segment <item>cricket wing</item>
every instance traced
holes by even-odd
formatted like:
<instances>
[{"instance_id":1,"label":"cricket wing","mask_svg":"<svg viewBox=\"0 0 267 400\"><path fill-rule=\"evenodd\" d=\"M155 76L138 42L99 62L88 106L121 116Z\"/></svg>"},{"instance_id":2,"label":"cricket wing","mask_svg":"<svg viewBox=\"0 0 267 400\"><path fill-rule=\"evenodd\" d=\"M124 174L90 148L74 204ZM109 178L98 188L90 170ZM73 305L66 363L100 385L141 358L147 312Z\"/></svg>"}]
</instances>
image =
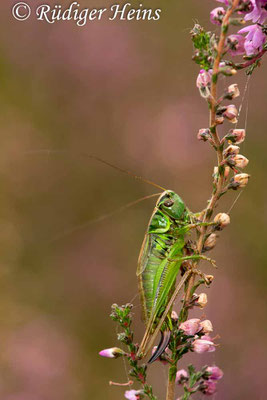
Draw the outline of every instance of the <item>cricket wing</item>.
<instances>
[{"instance_id":1,"label":"cricket wing","mask_svg":"<svg viewBox=\"0 0 267 400\"><path fill-rule=\"evenodd\" d=\"M142 311L142 317L146 325L149 319L154 300L153 298L154 280L162 260L166 255L166 233L170 227L170 222L168 218L158 210L155 208L151 217L141 248L138 260L137 274L138 280L138 286Z\"/></svg>"},{"instance_id":2,"label":"cricket wing","mask_svg":"<svg viewBox=\"0 0 267 400\"><path fill-rule=\"evenodd\" d=\"M154 277L154 286L152 295L153 303L149 317L149 318L144 336L140 346L139 353L145 354L149 350L148 345L149 344L150 348L152 344L151 337L156 330L160 330L164 320L159 325L159 321L164 312L173 293L177 276L179 272L182 261L184 239L181 237L172 247L166 258L162 260L158 268Z\"/></svg>"},{"instance_id":3,"label":"cricket wing","mask_svg":"<svg viewBox=\"0 0 267 400\"><path fill-rule=\"evenodd\" d=\"M142 320L147 324L148 316L148 309L150 305L148 304L150 300L152 293L151 289L149 294L146 285L144 281L144 277L143 274L147 267L149 262L149 256L151 252L152 246L152 239L150 234L146 234L144 238L139 256L138 263L137 272L138 284L138 288L139 294L142 310Z\"/></svg>"}]
</instances>

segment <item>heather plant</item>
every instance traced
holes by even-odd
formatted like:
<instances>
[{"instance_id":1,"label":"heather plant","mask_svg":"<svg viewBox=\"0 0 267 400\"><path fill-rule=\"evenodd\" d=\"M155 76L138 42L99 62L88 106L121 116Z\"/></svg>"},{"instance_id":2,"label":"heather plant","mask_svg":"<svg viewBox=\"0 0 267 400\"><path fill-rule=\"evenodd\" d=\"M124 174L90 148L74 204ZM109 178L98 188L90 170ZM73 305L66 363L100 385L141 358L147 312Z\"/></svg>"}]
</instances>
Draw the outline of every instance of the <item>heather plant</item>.
<instances>
[{"instance_id":1,"label":"heather plant","mask_svg":"<svg viewBox=\"0 0 267 400\"><path fill-rule=\"evenodd\" d=\"M230 224L230 216L223 212L213 216L215 210L221 197L232 190L236 191L246 187L251 176L243 171L250 161L240 151L239 145L244 142L246 135L245 129L237 127L239 112L234 100L241 95L237 84L230 82L226 90L220 91L220 77L235 77L238 72L244 69L247 75L251 75L260 64L262 58L267 50L267 0L217 0L222 4L210 12L210 22L219 28L217 33L207 31L197 23L190 32L194 47L193 60L199 65L200 70L195 83L202 98L206 101L209 115L209 126L201 128L197 134L197 139L202 141L216 152L217 162L212 174L213 180L211 195L204 210L193 214L194 220L186 223L187 229L183 246L183 256L179 265L177 276L177 285L166 286L165 296L166 302L159 307L157 317L148 333L161 331L165 333L171 325L170 333L165 336L165 345L161 344L151 349L158 360L169 368L167 385L166 400L174 400L177 386L182 390L179 400L192 399L196 393L201 393L207 396L212 395L217 391L217 384L224 374L217 365L204 366L200 371L190 364L187 369L179 369L179 361L191 351L196 355L216 351L217 344L212 336L213 328L211 321L188 317L191 309L204 309L208 300L205 291L201 291L200 287L209 287L214 281L214 276L204 274L200 269L200 261L204 259L214 262L203 255L215 247L219 232ZM147 370L153 357L146 364L144 360L145 352L140 351L140 344L136 342L132 328L132 304L120 306L113 304L111 318L121 328L117 338L125 349L115 347L100 351L101 356L112 358L124 357L128 361L130 368L129 374L132 380L120 385L129 385L124 397L129 400L136 400L145 398L156 399L153 389L147 381ZM181 289L183 293L179 313L172 311L172 306ZM161 285L165 285L164 280L157 285L157 292L161 290ZM189 229L195 233L189 239ZM140 387L131 388L135 381ZM161 345L164 351L157 352ZM229 123L233 126L230 130ZM142 343L148 343L143 339Z\"/></svg>"}]
</instances>

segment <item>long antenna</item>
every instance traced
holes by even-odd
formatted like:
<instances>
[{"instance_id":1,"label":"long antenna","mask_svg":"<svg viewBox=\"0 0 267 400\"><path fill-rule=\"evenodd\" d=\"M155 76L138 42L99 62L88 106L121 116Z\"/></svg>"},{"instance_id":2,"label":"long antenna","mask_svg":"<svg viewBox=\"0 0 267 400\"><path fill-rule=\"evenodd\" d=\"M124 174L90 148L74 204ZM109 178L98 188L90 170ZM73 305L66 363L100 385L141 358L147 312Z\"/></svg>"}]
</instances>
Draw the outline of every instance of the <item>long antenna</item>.
<instances>
[{"instance_id":1,"label":"long antenna","mask_svg":"<svg viewBox=\"0 0 267 400\"><path fill-rule=\"evenodd\" d=\"M101 221L111 217L143 201L160 195L162 193L154 193L156 194L148 195L128 203L127 204L120 207L116 210L110 212L95 218L89 220L79 225L72 228L70 228L60 233L55 237L50 240L50 242L53 242L61 239L72 234L73 233L80 230L84 229L94 223L101 222Z\"/></svg>"},{"instance_id":2,"label":"long antenna","mask_svg":"<svg viewBox=\"0 0 267 400\"><path fill-rule=\"evenodd\" d=\"M137 180L144 182L164 191L166 190L165 188L149 180L135 174L130 171L124 169L120 167L118 167L111 163L97 156L85 153L79 153L76 155L82 156L86 158L92 159L102 163L114 169L130 176ZM61 153L68 153L71 155L74 153L67 150L57 150L41 149L39 150L35 150L26 152L26 154L35 154L42 153L46 154Z\"/></svg>"}]
</instances>

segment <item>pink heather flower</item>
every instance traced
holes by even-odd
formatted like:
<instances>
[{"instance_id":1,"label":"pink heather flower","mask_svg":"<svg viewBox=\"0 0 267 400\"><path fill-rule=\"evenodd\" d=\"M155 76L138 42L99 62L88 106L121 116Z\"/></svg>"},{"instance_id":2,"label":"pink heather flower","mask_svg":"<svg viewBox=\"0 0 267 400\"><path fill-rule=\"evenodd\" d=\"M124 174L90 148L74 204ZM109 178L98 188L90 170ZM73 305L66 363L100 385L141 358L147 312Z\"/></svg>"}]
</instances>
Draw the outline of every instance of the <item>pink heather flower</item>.
<instances>
[{"instance_id":1,"label":"pink heather flower","mask_svg":"<svg viewBox=\"0 0 267 400\"><path fill-rule=\"evenodd\" d=\"M213 327L211 321L209 320L205 320L200 323L202 330L202 332L207 334L212 332L213 331Z\"/></svg>"},{"instance_id":2,"label":"pink heather flower","mask_svg":"<svg viewBox=\"0 0 267 400\"><path fill-rule=\"evenodd\" d=\"M226 13L224 8L222 7L218 7L214 9L210 12L210 19L212 23L217 25L221 25L223 17L224 17L225 13Z\"/></svg>"},{"instance_id":3,"label":"pink heather flower","mask_svg":"<svg viewBox=\"0 0 267 400\"><path fill-rule=\"evenodd\" d=\"M241 168L242 169L246 167L248 165L249 161L245 156L238 154L237 155L233 157L233 160L234 164L237 168Z\"/></svg>"},{"instance_id":4,"label":"pink heather flower","mask_svg":"<svg viewBox=\"0 0 267 400\"><path fill-rule=\"evenodd\" d=\"M206 251L210 250L214 248L216 244L217 237L216 233L211 233L207 238L204 243L204 246Z\"/></svg>"},{"instance_id":5,"label":"pink heather flower","mask_svg":"<svg viewBox=\"0 0 267 400\"><path fill-rule=\"evenodd\" d=\"M205 334L205 335L201 337L201 338L205 340L212 341L211 337L207 334Z\"/></svg>"},{"instance_id":6,"label":"pink heather flower","mask_svg":"<svg viewBox=\"0 0 267 400\"><path fill-rule=\"evenodd\" d=\"M227 94L229 98L233 99L240 96L240 92L237 84L231 84L227 89Z\"/></svg>"},{"instance_id":7,"label":"pink heather flower","mask_svg":"<svg viewBox=\"0 0 267 400\"><path fill-rule=\"evenodd\" d=\"M228 139L226 140L230 140L233 143L238 144L242 143L245 139L246 134L245 129L234 129L230 130L226 137Z\"/></svg>"},{"instance_id":8,"label":"pink heather flower","mask_svg":"<svg viewBox=\"0 0 267 400\"><path fill-rule=\"evenodd\" d=\"M210 137L211 139L211 134L209 129L207 128L203 129L200 129L197 135L198 140L200 140L207 141Z\"/></svg>"},{"instance_id":9,"label":"pink heather flower","mask_svg":"<svg viewBox=\"0 0 267 400\"><path fill-rule=\"evenodd\" d=\"M251 25L243 28L237 33L247 33L247 36L246 36L244 45L245 49L247 55L250 56L255 54L262 50L264 44L266 39L266 35L262 31L261 27L256 24L255 25Z\"/></svg>"},{"instance_id":10,"label":"pink heather flower","mask_svg":"<svg viewBox=\"0 0 267 400\"><path fill-rule=\"evenodd\" d=\"M224 228L230 224L230 216L228 214L224 213L219 213L215 216L214 221L217 225L218 223L218 227L220 230Z\"/></svg>"},{"instance_id":11,"label":"pink heather flower","mask_svg":"<svg viewBox=\"0 0 267 400\"><path fill-rule=\"evenodd\" d=\"M192 344L193 348L193 351L199 354L201 354L207 352L214 352L215 350L215 346L212 340L207 340L206 337L210 337L208 336L202 336L204 337L200 339L198 339L194 340ZM205 337L205 339L203 339L203 338Z\"/></svg>"},{"instance_id":12,"label":"pink heather flower","mask_svg":"<svg viewBox=\"0 0 267 400\"><path fill-rule=\"evenodd\" d=\"M254 6L253 5L252 0L240 0L239 2L239 6L240 8L238 12L240 14L245 14L250 13L253 9Z\"/></svg>"},{"instance_id":13,"label":"pink heather flower","mask_svg":"<svg viewBox=\"0 0 267 400\"><path fill-rule=\"evenodd\" d=\"M267 18L267 0L251 0L253 5L253 7L252 11L247 14L246 13L245 20L252 20L252 22L257 23L263 24Z\"/></svg>"},{"instance_id":14,"label":"pink heather flower","mask_svg":"<svg viewBox=\"0 0 267 400\"><path fill-rule=\"evenodd\" d=\"M174 321L178 321L178 314L173 310L171 313L171 319Z\"/></svg>"},{"instance_id":15,"label":"pink heather flower","mask_svg":"<svg viewBox=\"0 0 267 400\"><path fill-rule=\"evenodd\" d=\"M220 62L219 65L220 69L221 67L222 69L226 67L226 63L224 62ZM213 73L213 69L209 69L208 71L210 75L211 77Z\"/></svg>"},{"instance_id":16,"label":"pink heather flower","mask_svg":"<svg viewBox=\"0 0 267 400\"><path fill-rule=\"evenodd\" d=\"M229 4L229 0L217 0L218 2L223 3L228 6Z\"/></svg>"},{"instance_id":17,"label":"pink heather flower","mask_svg":"<svg viewBox=\"0 0 267 400\"><path fill-rule=\"evenodd\" d=\"M207 395L213 395L216 391L216 382L212 381L213 380L209 380L205 382L205 387L203 391L204 394Z\"/></svg>"},{"instance_id":18,"label":"pink heather flower","mask_svg":"<svg viewBox=\"0 0 267 400\"><path fill-rule=\"evenodd\" d=\"M234 119L238 116L238 111L235 105L228 105L225 111L224 110L223 116L229 119L229 120L233 120Z\"/></svg>"},{"instance_id":19,"label":"pink heather flower","mask_svg":"<svg viewBox=\"0 0 267 400\"><path fill-rule=\"evenodd\" d=\"M178 384L182 384L188 380L189 379L189 375L187 371L183 369L179 370L178 370L176 374L176 383Z\"/></svg>"},{"instance_id":20,"label":"pink heather flower","mask_svg":"<svg viewBox=\"0 0 267 400\"><path fill-rule=\"evenodd\" d=\"M196 304L198 306L201 308L203 308L207 305L208 301L208 299L206 293L200 293L197 299Z\"/></svg>"},{"instance_id":21,"label":"pink heather flower","mask_svg":"<svg viewBox=\"0 0 267 400\"><path fill-rule=\"evenodd\" d=\"M111 348L105 349L99 352L99 355L103 357L112 358L116 358L120 356L125 354L126 353L122 350L116 347Z\"/></svg>"},{"instance_id":22,"label":"pink heather flower","mask_svg":"<svg viewBox=\"0 0 267 400\"><path fill-rule=\"evenodd\" d=\"M245 39L242 35L234 34L233 34L228 36L227 41L226 41L229 47L229 51L232 56L236 56L241 55L245 53L245 49L244 45L245 43Z\"/></svg>"},{"instance_id":23,"label":"pink heather flower","mask_svg":"<svg viewBox=\"0 0 267 400\"><path fill-rule=\"evenodd\" d=\"M240 148L239 146L234 145L230 145L223 151L223 155L226 157L230 155L234 155L239 154Z\"/></svg>"},{"instance_id":24,"label":"pink heather flower","mask_svg":"<svg viewBox=\"0 0 267 400\"><path fill-rule=\"evenodd\" d=\"M196 85L199 89L207 87L211 82L211 74L205 70L203 69L201 69L199 73L196 81Z\"/></svg>"},{"instance_id":25,"label":"pink heather flower","mask_svg":"<svg viewBox=\"0 0 267 400\"><path fill-rule=\"evenodd\" d=\"M138 400L140 399L140 395L144 393L143 392L142 390L130 390L125 392L124 397L129 400Z\"/></svg>"},{"instance_id":26,"label":"pink heather flower","mask_svg":"<svg viewBox=\"0 0 267 400\"><path fill-rule=\"evenodd\" d=\"M251 176L245 173L240 173L240 174L233 175L235 176L231 179L230 183L231 187L236 188L244 188L248 183L248 181L250 177Z\"/></svg>"},{"instance_id":27,"label":"pink heather flower","mask_svg":"<svg viewBox=\"0 0 267 400\"><path fill-rule=\"evenodd\" d=\"M199 332L202 328L200 324L200 319L190 319L184 322L179 325L179 329L181 329L186 335L191 336L195 335L198 331Z\"/></svg>"},{"instance_id":28,"label":"pink heather flower","mask_svg":"<svg viewBox=\"0 0 267 400\"><path fill-rule=\"evenodd\" d=\"M220 380L223 376L223 372L220 368L216 366L211 366L213 367L208 367L206 371L212 375L209 376L209 380Z\"/></svg>"}]
</instances>

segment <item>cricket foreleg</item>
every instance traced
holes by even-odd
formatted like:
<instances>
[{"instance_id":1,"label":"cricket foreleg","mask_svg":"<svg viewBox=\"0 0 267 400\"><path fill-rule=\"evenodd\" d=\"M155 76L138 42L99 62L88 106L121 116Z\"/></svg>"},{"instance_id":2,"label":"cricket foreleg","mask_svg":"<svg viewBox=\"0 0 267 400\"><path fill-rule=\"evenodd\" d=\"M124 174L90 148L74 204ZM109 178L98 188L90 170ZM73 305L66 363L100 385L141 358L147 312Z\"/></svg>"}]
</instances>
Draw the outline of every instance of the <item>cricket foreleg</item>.
<instances>
[{"instance_id":1,"label":"cricket foreleg","mask_svg":"<svg viewBox=\"0 0 267 400\"><path fill-rule=\"evenodd\" d=\"M168 259L168 261L181 261L181 262L189 260L196 260L194 261L201 260L205 260L209 262L215 267L217 267L216 264L215 260L214 260L203 255L197 255L197 254L195 255L180 257L176 259Z\"/></svg>"},{"instance_id":2,"label":"cricket foreleg","mask_svg":"<svg viewBox=\"0 0 267 400\"><path fill-rule=\"evenodd\" d=\"M193 229L197 227L199 227L206 226L206 227L210 226L214 226L218 225L218 224L214 222L210 222L202 223L204 222L201 222L197 223L193 223L188 225L187 228L189 229Z\"/></svg>"}]
</instances>

